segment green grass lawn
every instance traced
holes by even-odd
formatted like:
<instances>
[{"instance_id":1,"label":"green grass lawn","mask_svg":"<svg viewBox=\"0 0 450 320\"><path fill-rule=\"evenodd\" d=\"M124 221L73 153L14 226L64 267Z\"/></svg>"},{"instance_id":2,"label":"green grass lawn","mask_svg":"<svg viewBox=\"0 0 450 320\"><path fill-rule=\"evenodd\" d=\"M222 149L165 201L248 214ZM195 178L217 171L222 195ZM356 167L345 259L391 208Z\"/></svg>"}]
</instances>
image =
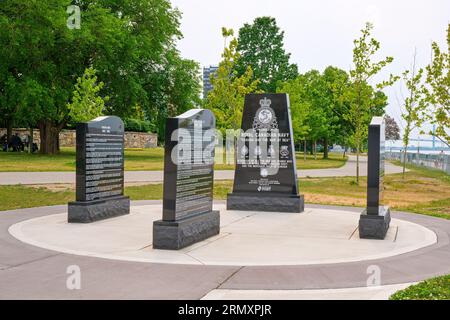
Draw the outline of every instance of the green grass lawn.
<instances>
[{"instance_id":1,"label":"green grass lawn","mask_svg":"<svg viewBox=\"0 0 450 320\"><path fill-rule=\"evenodd\" d=\"M403 290L398 291L390 297L390 300L450 300L450 275L445 275L447 276L443 276L430 279L411 286Z\"/></svg>"},{"instance_id":2,"label":"green grass lawn","mask_svg":"<svg viewBox=\"0 0 450 320\"><path fill-rule=\"evenodd\" d=\"M62 148L60 154L54 155L47 155L9 152L0 152L0 172L15 172L22 171L26 172L65 171L74 171L76 163L75 158L75 148ZM125 149L125 170L131 171L163 170L164 156L164 152L163 148L154 148L150 149ZM305 161L302 154L297 154L297 167L300 169L313 169L338 168L344 165L347 159L338 154L330 154L328 159L322 159L322 154L318 154L316 161L312 155L308 155ZM216 164L215 170L230 170L234 169L234 165Z\"/></svg>"},{"instance_id":3,"label":"green grass lawn","mask_svg":"<svg viewBox=\"0 0 450 320\"><path fill-rule=\"evenodd\" d=\"M395 210L412 212L450 219L450 176L442 172L429 169L408 166L411 171L406 173L405 179L399 174L385 176L385 203ZM299 180L300 192L304 194L307 203L364 207L366 199L366 178L362 178L358 186L352 177L340 177L338 178L303 178ZM74 199L74 193L73 186L50 187L10 186L0 186L0 196L3 200L0 204L0 210L4 210L61 204L64 204ZM133 200L162 199L162 184L147 184L149 185L127 186L124 192ZM216 181L214 189L214 199L226 199L226 195L232 190L232 181Z\"/></svg>"},{"instance_id":4,"label":"green grass lawn","mask_svg":"<svg viewBox=\"0 0 450 320\"><path fill-rule=\"evenodd\" d=\"M15 209L36 207L66 204L70 201L74 201L75 196L73 189L68 189L60 191L51 191L44 187L35 188L33 187L27 187L19 185L13 186L0 186L0 199L3 199L0 203L0 210L11 210Z\"/></svg>"}]
</instances>

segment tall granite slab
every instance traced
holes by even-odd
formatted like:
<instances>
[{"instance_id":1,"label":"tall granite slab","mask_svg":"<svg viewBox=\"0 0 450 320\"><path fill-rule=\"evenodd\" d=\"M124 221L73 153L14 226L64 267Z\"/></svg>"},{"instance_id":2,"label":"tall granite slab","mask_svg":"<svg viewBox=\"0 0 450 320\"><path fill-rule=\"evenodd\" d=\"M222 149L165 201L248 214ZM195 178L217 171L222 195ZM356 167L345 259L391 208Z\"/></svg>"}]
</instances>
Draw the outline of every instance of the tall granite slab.
<instances>
[{"instance_id":1,"label":"tall granite slab","mask_svg":"<svg viewBox=\"0 0 450 320\"><path fill-rule=\"evenodd\" d=\"M296 163L292 124L290 111L289 96L285 94L250 94L245 97L245 101L241 130L238 139L235 172L233 190L227 197L227 210L285 212L304 212L304 197L300 195L297 180Z\"/></svg>"},{"instance_id":2,"label":"tall granite slab","mask_svg":"<svg viewBox=\"0 0 450 320\"><path fill-rule=\"evenodd\" d=\"M77 124L76 131L76 201L68 203L68 223L86 223L127 214L130 212L130 199L124 195L124 124L120 118L113 116L97 117L90 122Z\"/></svg>"},{"instance_id":3,"label":"tall granite slab","mask_svg":"<svg viewBox=\"0 0 450 320\"><path fill-rule=\"evenodd\" d=\"M163 206L163 219L153 223L153 248L158 249L177 250L218 234L220 230L220 217L219 212L212 209L213 201L214 150L215 144L215 118L211 110L193 109L177 117L166 119L164 167Z\"/></svg>"},{"instance_id":4,"label":"tall granite slab","mask_svg":"<svg viewBox=\"0 0 450 320\"><path fill-rule=\"evenodd\" d=\"M385 168L385 121L384 117L374 117L369 125L368 146L368 163L367 186L367 207L360 216L359 225L359 230L360 238L375 239L384 239L390 224L390 211L389 207L383 205L383 198L384 188L383 184Z\"/></svg>"}]
</instances>

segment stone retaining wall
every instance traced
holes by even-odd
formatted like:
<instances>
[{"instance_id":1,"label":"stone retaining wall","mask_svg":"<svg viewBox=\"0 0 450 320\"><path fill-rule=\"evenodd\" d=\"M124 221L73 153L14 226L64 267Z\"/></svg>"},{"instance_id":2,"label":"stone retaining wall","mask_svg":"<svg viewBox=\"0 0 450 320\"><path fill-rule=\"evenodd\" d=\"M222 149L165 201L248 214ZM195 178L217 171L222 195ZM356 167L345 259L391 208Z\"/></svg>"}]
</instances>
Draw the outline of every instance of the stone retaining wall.
<instances>
[{"instance_id":1,"label":"stone retaining wall","mask_svg":"<svg viewBox=\"0 0 450 320\"><path fill-rule=\"evenodd\" d=\"M134 132L125 132L125 148L153 148L157 147L157 134L150 133ZM62 130L59 135L61 147L75 147L76 143L76 134L75 130ZM20 129L13 129L13 134L18 133L23 141L29 133L29 129L18 128ZM35 143L40 144L40 139L39 130L35 129L33 133L33 139ZM5 128L0 128L0 137L7 133Z\"/></svg>"}]
</instances>

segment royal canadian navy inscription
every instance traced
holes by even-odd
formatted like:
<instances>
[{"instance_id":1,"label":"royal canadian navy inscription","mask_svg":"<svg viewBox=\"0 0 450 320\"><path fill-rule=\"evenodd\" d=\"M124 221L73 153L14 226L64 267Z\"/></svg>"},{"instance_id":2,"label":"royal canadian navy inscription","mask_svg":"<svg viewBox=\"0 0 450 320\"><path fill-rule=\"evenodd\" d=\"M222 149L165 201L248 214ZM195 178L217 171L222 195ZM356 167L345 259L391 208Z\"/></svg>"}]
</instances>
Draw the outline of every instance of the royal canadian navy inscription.
<instances>
[{"instance_id":1,"label":"royal canadian navy inscription","mask_svg":"<svg viewBox=\"0 0 450 320\"><path fill-rule=\"evenodd\" d=\"M295 153L288 95L284 94L252 94L246 96L241 129L238 139L235 174L233 192L228 195L227 206L228 210L269 211L303 212L303 197L298 195L298 189Z\"/></svg>"}]
</instances>

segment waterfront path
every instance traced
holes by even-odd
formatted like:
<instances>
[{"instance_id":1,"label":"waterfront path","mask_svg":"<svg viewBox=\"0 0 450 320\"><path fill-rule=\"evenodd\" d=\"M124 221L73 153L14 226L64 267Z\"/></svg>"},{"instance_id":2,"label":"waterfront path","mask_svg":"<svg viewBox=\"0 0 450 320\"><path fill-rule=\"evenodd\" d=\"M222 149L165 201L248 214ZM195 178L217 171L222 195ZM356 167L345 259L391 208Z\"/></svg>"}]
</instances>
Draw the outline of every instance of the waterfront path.
<instances>
[{"instance_id":1,"label":"waterfront path","mask_svg":"<svg viewBox=\"0 0 450 320\"><path fill-rule=\"evenodd\" d=\"M0 172L0 185L14 185L21 184L25 185L48 184L75 184L75 172ZM339 168L319 169L297 170L298 177L331 177L356 176L356 156L349 156L349 159L344 166ZM125 183L159 183L163 181L163 171L125 171ZM216 170L214 174L215 180L234 180L234 170ZM402 173L402 168L386 161L385 168L386 174ZM361 157L360 164L360 176L367 176L367 157Z\"/></svg>"}]
</instances>

